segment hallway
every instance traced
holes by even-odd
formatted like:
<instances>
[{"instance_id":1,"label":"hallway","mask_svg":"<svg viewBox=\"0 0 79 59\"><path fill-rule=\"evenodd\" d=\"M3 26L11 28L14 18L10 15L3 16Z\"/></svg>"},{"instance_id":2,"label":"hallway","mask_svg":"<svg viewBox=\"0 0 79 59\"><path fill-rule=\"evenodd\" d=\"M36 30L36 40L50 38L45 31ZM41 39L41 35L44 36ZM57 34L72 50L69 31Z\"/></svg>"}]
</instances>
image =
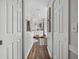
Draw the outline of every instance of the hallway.
<instances>
[{"instance_id":1,"label":"hallway","mask_svg":"<svg viewBox=\"0 0 79 59\"><path fill-rule=\"evenodd\" d=\"M0 0L0 59L78 59L78 4L78 0Z\"/></svg>"},{"instance_id":2,"label":"hallway","mask_svg":"<svg viewBox=\"0 0 79 59\"><path fill-rule=\"evenodd\" d=\"M31 50L30 51L29 55L28 55L27 59L51 59L48 52L47 47L48 46L43 45L39 45L39 43L38 42L34 43L34 44Z\"/></svg>"}]
</instances>

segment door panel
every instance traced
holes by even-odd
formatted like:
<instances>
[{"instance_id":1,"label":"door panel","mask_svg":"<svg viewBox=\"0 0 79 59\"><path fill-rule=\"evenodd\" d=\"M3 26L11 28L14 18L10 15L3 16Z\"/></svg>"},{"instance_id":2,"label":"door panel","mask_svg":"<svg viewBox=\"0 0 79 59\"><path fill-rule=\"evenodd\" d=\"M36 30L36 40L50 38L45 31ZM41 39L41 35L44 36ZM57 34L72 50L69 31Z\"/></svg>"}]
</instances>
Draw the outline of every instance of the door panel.
<instances>
[{"instance_id":1,"label":"door panel","mask_svg":"<svg viewBox=\"0 0 79 59\"><path fill-rule=\"evenodd\" d=\"M68 59L68 0L55 0L54 3L54 28L53 26L54 30L54 35L53 33L54 37L54 52L55 50L54 54L55 58L58 59ZM66 17L67 17L67 18L66 19Z\"/></svg>"},{"instance_id":2,"label":"door panel","mask_svg":"<svg viewBox=\"0 0 79 59\"><path fill-rule=\"evenodd\" d=\"M10 3L6 4L8 5L8 15L7 13L8 17L8 33L12 33L12 4Z\"/></svg>"},{"instance_id":3,"label":"door panel","mask_svg":"<svg viewBox=\"0 0 79 59\"><path fill-rule=\"evenodd\" d=\"M7 49L8 47L8 52L6 53L8 53L7 57L9 58L7 59L12 59L12 44L8 45Z\"/></svg>"},{"instance_id":4,"label":"door panel","mask_svg":"<svg viewBox=\"0 0 79 59\"><path fill-rule=\"evenodd\" d=\"M0 0L0 20L1 18L0 23L0 40L2 40L2 45L0 45L0 50L1 54L0 52L0 58L3 59L22 59L22 53L21 49L22 51L22 8L17 6L17 5L21 6L22 1L20 0ZM21 16L21 17L18 17L17 15L17 11L19 11L18 14L19 15ZM18 1L19 1L19 3L15 3ZM21 28L18 28L19 27Z\"/></svg>"}]
</instances>

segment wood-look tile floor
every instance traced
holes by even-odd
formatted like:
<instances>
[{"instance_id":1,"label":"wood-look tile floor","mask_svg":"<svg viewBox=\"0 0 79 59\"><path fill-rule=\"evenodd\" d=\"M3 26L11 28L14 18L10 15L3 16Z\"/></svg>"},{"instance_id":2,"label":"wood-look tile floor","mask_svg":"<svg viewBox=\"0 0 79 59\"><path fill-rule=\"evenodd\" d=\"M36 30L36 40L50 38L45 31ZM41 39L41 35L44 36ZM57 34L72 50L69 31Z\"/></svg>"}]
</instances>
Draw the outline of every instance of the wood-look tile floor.
<instances>
[{"instance_id":1,"label":"wood-look tile floor","mask_svg":"<svg viewBox=\"0 0 79 59\"><path fill-rule=\"evenodd\" d=\"M41 46L41 44L40 46L38 42L37 42L35 43L34 43L31 49L27 58L28 59L51 59L48 52L47 47L46 45Z\"/></svg>"}]
</instances>

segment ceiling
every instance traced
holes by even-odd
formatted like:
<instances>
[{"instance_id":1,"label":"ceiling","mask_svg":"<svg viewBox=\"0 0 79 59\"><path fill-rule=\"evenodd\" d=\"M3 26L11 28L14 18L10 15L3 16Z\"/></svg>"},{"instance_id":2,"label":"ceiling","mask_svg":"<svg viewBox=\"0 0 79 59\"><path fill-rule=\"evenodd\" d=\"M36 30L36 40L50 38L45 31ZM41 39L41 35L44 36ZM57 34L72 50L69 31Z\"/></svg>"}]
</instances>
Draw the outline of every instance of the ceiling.
<instances>
[{"instance_id":1,"label":"ceiling","mask_svg":"<svg viewBox=\"0 0 79 59\"><path fill-rule=\"evenodd\" d=\"M46 18L47 16L46 15L47 11L46 7L47 9L47 5L50 0L27 0L28 9L27 7L28 11L28 15L34 18L41 19L42 18ZM35 19L35 21L36 21L36 20Z\"/></svg>"},{"instance_id":2,"label":"ceiling","mask_svg":"<svg viewBox=\"0 0 79 59\"><path fill-rule=\"evenodd\" d=\"M49 1L50 0L29 0L30 3L35 6L38 5L43 6L47 6L47 5Z\"/></svg>"}]
</instances>

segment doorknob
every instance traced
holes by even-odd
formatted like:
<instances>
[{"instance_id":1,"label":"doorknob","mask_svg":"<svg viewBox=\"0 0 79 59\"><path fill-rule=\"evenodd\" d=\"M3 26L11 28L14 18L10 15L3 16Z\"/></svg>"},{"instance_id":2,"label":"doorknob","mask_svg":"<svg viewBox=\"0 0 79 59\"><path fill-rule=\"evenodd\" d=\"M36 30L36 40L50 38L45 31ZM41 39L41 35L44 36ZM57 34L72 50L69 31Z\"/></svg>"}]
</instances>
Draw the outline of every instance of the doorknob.
<instances>
[{"instance_id":1,"label":"doorknob","mask_svg":"<svg viewBox=\"0 0 79 59\"><path fill-rule=\"evenodd\" d=\"M0 45L2 45L2 40L0 40Z\"/></svg>"}]
</instances>

